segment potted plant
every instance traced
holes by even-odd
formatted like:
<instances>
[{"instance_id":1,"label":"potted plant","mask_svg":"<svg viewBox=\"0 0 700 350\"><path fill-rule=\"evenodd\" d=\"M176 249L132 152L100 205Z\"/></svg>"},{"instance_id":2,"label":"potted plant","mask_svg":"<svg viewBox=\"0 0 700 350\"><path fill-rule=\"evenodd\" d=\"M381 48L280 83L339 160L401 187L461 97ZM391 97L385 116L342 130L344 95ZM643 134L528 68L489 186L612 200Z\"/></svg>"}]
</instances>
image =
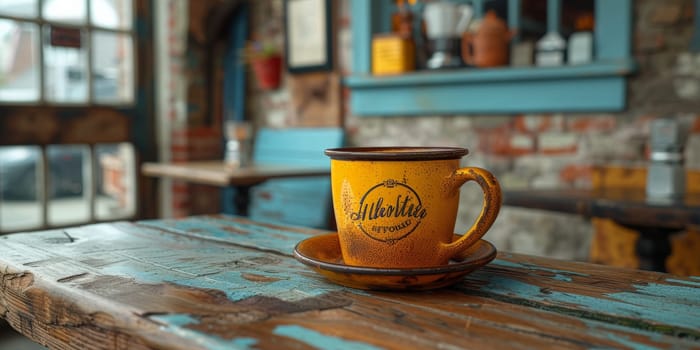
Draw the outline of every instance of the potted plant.
<instances>
[{"instance_id":1,"label":"potted plant","mask_svg":"<svg viewBox=\"0 0 700 350\"><path fill-rule=\"evenodd\" d=\"M242 50L242 58L243 62L250 64L257 79L258 86L264 90L269 90L278 88L281 80L282 62L282 57L280 51L277 46L269 42L261 41L249 41Z\"/></svg>"}]
</instances>

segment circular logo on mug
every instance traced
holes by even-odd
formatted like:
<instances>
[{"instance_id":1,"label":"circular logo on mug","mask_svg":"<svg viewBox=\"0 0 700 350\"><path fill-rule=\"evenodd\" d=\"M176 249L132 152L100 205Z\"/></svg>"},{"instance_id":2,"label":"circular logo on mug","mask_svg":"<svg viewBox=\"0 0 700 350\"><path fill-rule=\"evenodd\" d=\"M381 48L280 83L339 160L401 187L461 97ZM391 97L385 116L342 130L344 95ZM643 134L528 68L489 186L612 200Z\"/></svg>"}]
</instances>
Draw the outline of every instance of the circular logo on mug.
<instances>
[{"instance_id":1,"label":"circular logo on mug","mask_svg":"<svg viewBox=\"0 0 700 350\"><path fill-rule=\"evenodd\" d=\"M419 195L410 186L392 179L388 179L371 187L361 198L358 209L350 214L350 218L355 222L360 230L373 239L392 244L410 235L420 224L427 214Z\"/></svg>"}]
</instances>

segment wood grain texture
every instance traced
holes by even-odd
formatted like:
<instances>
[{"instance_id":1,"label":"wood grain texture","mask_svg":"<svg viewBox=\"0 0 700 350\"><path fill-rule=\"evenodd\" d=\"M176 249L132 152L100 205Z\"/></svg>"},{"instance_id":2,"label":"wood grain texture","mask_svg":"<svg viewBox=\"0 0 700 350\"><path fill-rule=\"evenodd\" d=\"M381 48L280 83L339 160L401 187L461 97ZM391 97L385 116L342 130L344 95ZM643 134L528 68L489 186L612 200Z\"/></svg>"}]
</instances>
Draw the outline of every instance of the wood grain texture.
<instances>
[{"instance_id":1,"label":"wood grain texture","mask_svg":"<svg viewBox=\"0 0 700 350\"><path fill-rule=\"evenodd\" d=\"M334 72L315 72L303 74L291 74L287 76L293 113L293 118L290 124L293 126L314 127L336 127L342 125L341 116L341 86L339 74Z\"/></svg>"},{"instance_id":2,"label":"wood grain texture","mask_svg":"<svg viewBox=\"0 0 700 350\"><path fill-rule=\"evenodd\" d=\"M54 349L274 349L351 348L355 349L462 348L691 348L700 346L700 279L675 277L671 275L501 253L498 259L450 288L418 293L369 292L345 288L328 282L290 257L295 243L307 237L327 231L257 223L241 218L222 216L203 216L184 219L105 224L0 237L0 313L16 330Z\"/></svg>"},{"instance_id":3,"label":"wood grain texture","mask_svg":"<svg viewBox=\"0 0 700 350\"><path fill-rule=\"evenodd\" d=\"M262 164L241 168L232 168L222 161L210 160L212 161L196 161L177 163L143 163L141 170L145 176L170 178L200 184L219 186L243 186L259 184L269 179L329 175L328 167L319 166Z\"/></svg>"},{"instance_id":4,"label":"wood grain texture","mask_svg":"<svg viewBox=\"0 0 700 350\"><path fill-rule=\"evenodd\" d=\"M78 108L66 108L60 109L48 107L2 107L0 113L4 116L0 120L0 145L48 144L97 143L113 143L130 141L129 131L131 122L129 114L112 108L102 107L94 107L89 110Z\"/></svg>"}]
</instances>

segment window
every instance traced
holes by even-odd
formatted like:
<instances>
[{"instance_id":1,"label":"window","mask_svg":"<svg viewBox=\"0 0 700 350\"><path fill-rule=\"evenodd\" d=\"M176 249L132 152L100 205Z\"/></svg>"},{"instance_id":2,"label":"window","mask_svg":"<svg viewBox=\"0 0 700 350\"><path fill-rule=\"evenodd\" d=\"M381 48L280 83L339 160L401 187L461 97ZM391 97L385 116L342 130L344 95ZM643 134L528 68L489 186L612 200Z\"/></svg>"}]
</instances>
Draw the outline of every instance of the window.
<instances>
[{"instance_id":1,"label":"window","mask_svg":"<svg viewBox=\"0 0 700 350\"><path fill-rule=\"evenodd\" d=\"M51 105L129 105L134 103L134 61L133 0L1 0L0 5L0 103L37 103Z\"/></svg>"},{"instance_id":2,"label":"window","mask_svg":"<svg viewBox=\"0 0 700 350\"><path fill-rule=\"evenodd\" d=\"M119 143L117 144L98 144L92 147L85 145L50 145L44 148L36 146L0 146L0 232L5 232L72 225L95 221L123 219L133 216L136 210L136 184L135 153L131 143Z\"/></svg>"},{"instance_id":3,"label":"window","mask_svg":"<svg viewBox=\"0 0 700 350\"><path fill-rule=\"evenodd\" d=\"M136 63L144 60L152 43L148 35L141 35L142 40L136 42L137 34L149 33L151 11L147 0L0 0L0 233L75 225L98 221L133 218L137 212L137 158L144 155L138 152L132 141L138 139L151 139L147 134L152 102L143 100L151 90L144 82L152 80L150 64L142 63L141 76L136 75Z\"/></svg>"}]
</instances>

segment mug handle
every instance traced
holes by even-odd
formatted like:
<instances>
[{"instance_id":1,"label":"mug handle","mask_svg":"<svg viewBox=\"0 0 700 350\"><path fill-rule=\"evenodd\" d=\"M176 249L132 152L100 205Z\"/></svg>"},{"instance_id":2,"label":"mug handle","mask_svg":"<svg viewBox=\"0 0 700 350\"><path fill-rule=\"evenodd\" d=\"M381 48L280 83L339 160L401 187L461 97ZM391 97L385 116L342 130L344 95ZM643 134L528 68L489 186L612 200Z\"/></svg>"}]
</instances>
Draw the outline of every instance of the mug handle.
<instances>
[{"instance_id":1,"label":"mug handle","mask_svg":"<svg viewBox=\"0 0 700 350\"><path fill-rule=\"evenodd\" d=\"M474 225L460 238L453 242L444 244L442 247L447 256L454 257L476 243L488 230L494 222L501 207L502 201L502 197L500 185L494 176L488 171L484 169L476 167L468 167L456 169L451 178L453 189L458 192L461 186L468 181L475 181L481 188L484 195L482 209Z\"/></svg>"}]
</instances>

